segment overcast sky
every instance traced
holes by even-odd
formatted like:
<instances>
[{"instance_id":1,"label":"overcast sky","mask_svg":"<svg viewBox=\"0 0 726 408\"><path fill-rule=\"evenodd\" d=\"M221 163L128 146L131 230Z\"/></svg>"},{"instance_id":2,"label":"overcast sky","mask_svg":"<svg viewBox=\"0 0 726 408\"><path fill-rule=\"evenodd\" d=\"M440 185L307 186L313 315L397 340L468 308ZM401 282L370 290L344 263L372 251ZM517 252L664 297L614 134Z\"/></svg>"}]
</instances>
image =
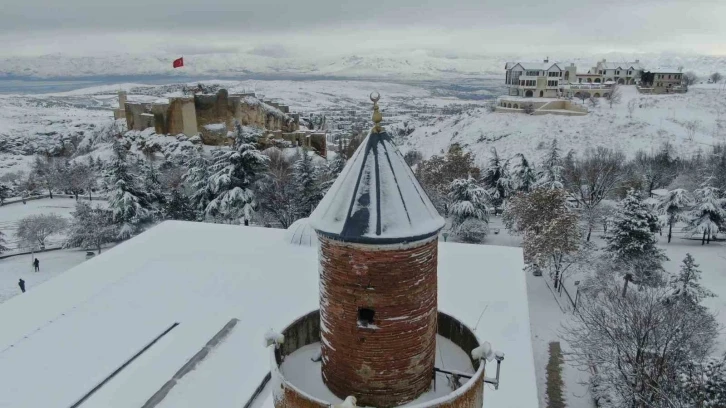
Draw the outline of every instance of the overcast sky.
<instances>
[{"instance_id":1,"label":"overcast sky","mask_svg":"<svg viewBox=\"0 0 726 408\"><path fill-rule=\"evenodd\" d=\"M726 0L436 0L391 0L385 1L331 0L0 0L0 56L53 54L92 55L103 53L143 53L166 52L184 54L206 53L249 52L276 57L323 54L349 54L359 52L426 49L447 53L569 54L587 52L684 52L726 55Z\"/></svg>"}]
</instances>

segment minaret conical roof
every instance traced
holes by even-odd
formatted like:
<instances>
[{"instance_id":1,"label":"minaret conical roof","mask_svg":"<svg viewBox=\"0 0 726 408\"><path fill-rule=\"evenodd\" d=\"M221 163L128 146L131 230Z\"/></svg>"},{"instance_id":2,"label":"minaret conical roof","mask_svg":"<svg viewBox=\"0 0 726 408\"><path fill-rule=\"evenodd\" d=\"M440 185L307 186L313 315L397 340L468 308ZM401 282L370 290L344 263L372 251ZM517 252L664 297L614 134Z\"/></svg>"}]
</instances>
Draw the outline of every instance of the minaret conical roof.
<instances>
[{"instance_id":1,"label":"minaret conical roof","mask_svg":"<svg viewBox=\"0 0 726 408\"><path fill-rule=\"evenodd\" d=\"M445 223L421 186L388 133L376 124L350 159L330 189L310 217L310 225L319 233L348 242L376 244L397 243L413 241L436 235Z\"/></svg>"}]
</instances>

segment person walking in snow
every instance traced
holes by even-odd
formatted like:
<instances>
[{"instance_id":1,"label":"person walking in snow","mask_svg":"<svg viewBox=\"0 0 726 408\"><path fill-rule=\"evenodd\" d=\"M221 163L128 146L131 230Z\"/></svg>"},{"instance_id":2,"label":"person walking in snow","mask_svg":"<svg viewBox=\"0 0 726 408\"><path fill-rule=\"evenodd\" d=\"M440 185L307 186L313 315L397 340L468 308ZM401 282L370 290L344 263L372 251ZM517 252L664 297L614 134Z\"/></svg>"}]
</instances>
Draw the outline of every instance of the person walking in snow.
<instances>
[{"instance_id":1,"label":"person walking in snow","mask_svg":"<svg viewBox=\"0 0 726 408\"><path fill-rule=\"evenodd\" d=\"M21 278L18 283L18 284L23 294L24 292L25 294L25 281Z\"/></svg>"},{"instance_id":2,"label":"person walking in snow","mask_svg":"<svg viewBox=\"0 0 726 408\"><path fill-rule=\"evenodd\" d=\"M35 271L35 272L39 272L39 261L36 257L33 262L34 267Z\"/></svg>"}]
</instances>

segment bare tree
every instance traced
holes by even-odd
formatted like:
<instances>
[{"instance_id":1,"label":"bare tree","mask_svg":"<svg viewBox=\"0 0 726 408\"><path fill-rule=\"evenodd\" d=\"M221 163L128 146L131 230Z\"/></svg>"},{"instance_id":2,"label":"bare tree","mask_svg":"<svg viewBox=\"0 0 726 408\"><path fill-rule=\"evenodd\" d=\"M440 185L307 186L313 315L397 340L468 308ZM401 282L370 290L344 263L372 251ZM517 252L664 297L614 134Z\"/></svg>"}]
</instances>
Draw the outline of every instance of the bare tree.
<instances>
[{"instance_id":1,"label":"bare tree","mask_svg":"<svg viewBox=\"0 0 726 408\"><path fill-rule=\"evenodd\" d=\"M718 72L714 72L709 77L712 83L718 83L722 80L723 76Z\"/></svg>"},{"instance_id":2,"label":"bare tree","mask_svg":"<svg viewBox=\"0 0 726 408\"><path fill-rule=\"evenodd\" d=\"M50 198L53 199L53 191L59 179L58 175L55 171L54 161L51 158L47 157L36 156L32 166L32 175L35 180L48 190Z\"/></svg>"},{"instance_id":3,"label":"bare tree","mask_svg":"<svg viewBox=\"0 0 726 408\"><path fill-rule=\"evenodd\" d=\"M504 214L505 224L510 231L523 235L523 245L525 257L528 263L536 263L549 269L557 289L566 270L577 261L576 255L580 246L581 234L578 215L568 207L566 193L558 189L538 188L529 193L515 195L510 201Z\"/></svg>"},{"instance_id":4,"label":"bare tree","mask_svg":"<svg viewBox=\"0 0 726 408\"><path fill-rule=\"evenodd\" d=\"M46 239L50 236L62 232L67 226L67 220L56 214L52 213L50 214L33 215L22 219L19 221L16 235L25 243L29 245L39 245L41 248L45 246Z\"/></svg>"},{"instance_id":5,"label":"bare tree","mask_svg":"<svg viewBox=\"0 0 726 408\"><path fill-rule=\"evenodd\" d=\"M628 113L628 117L632 119L634 111L638 104L636 100L634 99L633 99L628 102L627 107Z\"/></svg>"},{"instance_id":6,"label":"bare tree","mask_svg":"<svg viewBox=\"0 0 726 408\"><path fill-rule=\"evenodd\" d=\"M690 86L696 83L699 79L699 77L692 71L687 71L683 76L683 80L685 84L685 85Z\"/></svg>"},{"instance_id":7,"label":"bare tree","mask_svg":"<svg viewBox=\"0 0 726 408\"><path fill-rule=\"evenodd\" d=\"M62 186L73 194L76 200L78 200L80 194L89 187L90 181L93 177L93 170L88 166L81 163L74 163L67 167L67 170L65 171L64 178L61 182Z\"/></svg>"},{"instance_id":8,"label":"bare tree","mask_svg":"<svg viewBox=\"0 0 726 408\"><path fill-rule=\"evenodd\" d=\"M526 114L533 114L535 110L533 104L531 103L527 103L522 105L523 112Z\"/></svg>"},{"instance_id":9,"label":"bare tree","mask_svg":"<svg viewBox=\"0 0 726 408\"><path fill-rule=\"evenodd\" d=\"M701 122L696 119L688 121L685 121L683 125L687 132L688 136L688 140L692 141L694 139L696 132L699 128Z\"/></svg>"},{"instance_id":10,"label":"bare tree","mask_svg":"<svg viewBox=\"0 0 726 408\"><path fill-rule=\"evenodd\" d=\"M591 96L588 101L591 107L595 107L599 106L599 99L594 96Z\"/></svg>"},{"instance_id":11,"label":"bare tree","mask_svg":"<svg viewBox=\"0 0 726 408\"><path fill-rule=\"evenodd\" d=\"M622 92L619 85L615 84L614 84L610 91L607 95L606 98L609 104L610 108L612 108L614 104L618 104L621 102L622 98Z\"/></svg>"},{"instance_id":12,"label":"bare tree","mask_svg":"<svg viewBox=\"0 0 726 408\"><path fill-rule=\"evenodd\" d=\"M596 219L593 213L602 200L616 188L622 179L622 167L625 160L624 154L604 147L598 147L596 150L588 149L582 159L577 159L571 154L565 159L564 177L565 187L570 197L577 202L582 209L585 219ZM588 226L587 241L591 239L592 223Z\"/></svg>"},{"instance_id":13,"label":"bare tree","mask_svg":"<svg viewBox=\"0 0 726 408\"><path fill-rule=\"evenodd\" d=\"M596 292L592 286L585 293L571 322L565 328L565 337L571 348L569 357L584 368L596 367L597 373L591 379L591 387L596 400L608 407L651 408L693 406L685 404L673 404L683 398L679 389L673 385L679 371L691 361L701 361L711 353L718 333L718 326L713 316L704 308L676 300L667 288L659 287L630 291L622 296L619 286L608 284Z\"/></svg>"}]
</instances>

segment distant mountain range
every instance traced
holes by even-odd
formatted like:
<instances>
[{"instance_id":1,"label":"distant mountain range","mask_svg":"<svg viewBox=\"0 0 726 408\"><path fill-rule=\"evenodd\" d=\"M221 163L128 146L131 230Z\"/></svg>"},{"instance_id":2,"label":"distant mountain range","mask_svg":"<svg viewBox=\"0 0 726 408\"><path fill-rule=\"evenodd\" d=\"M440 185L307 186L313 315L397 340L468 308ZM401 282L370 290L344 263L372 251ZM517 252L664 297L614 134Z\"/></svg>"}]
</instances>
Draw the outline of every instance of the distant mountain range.
<instances>
[{"instance_id":1,"label":"distant mountain range","mask_svg":"<svg viewBox=\"0 0 726 408\"><path fill-rule=\"evenodd\" d=\"M300 57L278 58L246 53L231 53L184 55L185 67L174 70L171 62L180 55L162 54L154 55L124 54L83 57L60 55L47 55L35 57L0 56L0 78L34 78L41 79L155 75L188 77L296 77L383 78L413 80L453 79L472 77L502 76L505 61L526 61L541 60L543 56L531 55L439 55L425 50L392 54L360 55L349 55L337 57ZM550 58L550 61L575 62L580 71L585 71L600 59L605 58L611 61L632 61L637 59L648 68L668 67L672 68L683 67L685 71L693 71L702 76L718 71L726 72L726 56L685 55L671 54L633 54L611 53L576 57Z\"/></svg>"}]
</instances>

